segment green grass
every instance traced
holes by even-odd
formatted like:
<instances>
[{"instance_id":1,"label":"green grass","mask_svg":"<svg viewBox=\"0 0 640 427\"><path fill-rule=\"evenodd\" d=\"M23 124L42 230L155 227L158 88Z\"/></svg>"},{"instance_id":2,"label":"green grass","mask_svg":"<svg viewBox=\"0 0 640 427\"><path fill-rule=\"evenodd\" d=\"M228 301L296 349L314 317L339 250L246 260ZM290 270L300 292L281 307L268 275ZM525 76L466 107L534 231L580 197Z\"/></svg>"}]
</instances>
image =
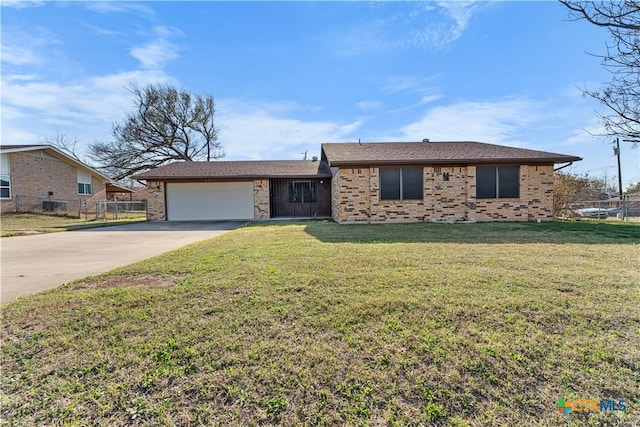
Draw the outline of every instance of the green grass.
<instances>
[{"instance_id":1,"label":"green grass","mask_svg":"<svg viewBox=\"0 0 640 427\"><path fill-rule=\"evenodd\" d=\"M387 425L391 426L446 425L632 425L640 422L640 270L638 266L640 224L593 222L447 225L437 224L340 226L332 223L312 222L254 225L43 294L18 300L2 309L2 419L12 425ZM558 399L626 399L627 411L562 414L553 408Z\"/></svg>"},{"instance_id":2,"label":"green grass","mask_svg":"<svg viewBox=\"0 0 640 427\"><path fill-rule=\"evenodd\" d=\"M0 218L0 237L7 237L40 233L66 231L107 226L112 225L119 225L125 223L138 222L146 220L146 214L142 212L135 215L129 215L125 218L117 220L97 220L91 216L87 219L63 216L24 213L18 214L3 214Z\"/></svg>"}]
</instances>

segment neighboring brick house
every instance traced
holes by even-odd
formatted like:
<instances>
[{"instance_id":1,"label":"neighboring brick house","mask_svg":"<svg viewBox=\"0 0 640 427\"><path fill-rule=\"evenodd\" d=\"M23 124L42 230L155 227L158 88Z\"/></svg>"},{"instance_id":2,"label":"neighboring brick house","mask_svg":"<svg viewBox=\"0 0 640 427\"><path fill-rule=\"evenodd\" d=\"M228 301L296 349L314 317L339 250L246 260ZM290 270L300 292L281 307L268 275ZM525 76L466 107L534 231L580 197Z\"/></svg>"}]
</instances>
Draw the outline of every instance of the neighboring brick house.
<instances>
[{"instance_id":1,"label":"neighboring brick house","mask_svg":"<svg viewBox=\"0 0 640 427\"><path fill-rule=\"evenodd\" d=\"M285 217L331 217L340 223L444 221L529 221L553 219L553 172L555 164L579 161L580 157L476 142L423 142L406 143L327 143L322 145L321 158L308 161L184 162L174 163L139 174L134 178L147 181L149 220L257 219Z\"/></svg>"},{"instance_id":2,"label":"neighboring brick house","mask_svg":"<svg viewBox=\"0 0 640 427\"><path fill-rule=\"evenodd\" d=\"M106 200L106 184L112 180L50 145L1 145L0 150L0 205L2 213L17 212L49 211L63 213L77 214L86 210L95 211L95 200Z\"/></svg>"}]
</instances>

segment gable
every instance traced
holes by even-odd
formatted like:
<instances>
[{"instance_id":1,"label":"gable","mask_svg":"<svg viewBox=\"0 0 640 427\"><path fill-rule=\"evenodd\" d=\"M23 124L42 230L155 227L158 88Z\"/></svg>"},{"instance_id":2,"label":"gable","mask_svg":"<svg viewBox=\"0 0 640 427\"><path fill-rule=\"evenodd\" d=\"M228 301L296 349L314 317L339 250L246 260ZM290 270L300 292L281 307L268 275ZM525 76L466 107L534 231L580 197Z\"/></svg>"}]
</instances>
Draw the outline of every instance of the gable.
<instances>
[{"instance_id":1,"label":"gable","mask_svg":"<svg viewBox=\"0 0 640 427\"><path fill-rule=\"evenodd\" d=\"M55 148L54 146L46 145L0 145L0 151L3 156L7 156L12 153L18 153L35 157L59 160L64 162L74 167L80 171L87 172L92 176L103 182L109 182L112 180L108 176L104 175L91 167Z\"/></svg>"}]
</instances>

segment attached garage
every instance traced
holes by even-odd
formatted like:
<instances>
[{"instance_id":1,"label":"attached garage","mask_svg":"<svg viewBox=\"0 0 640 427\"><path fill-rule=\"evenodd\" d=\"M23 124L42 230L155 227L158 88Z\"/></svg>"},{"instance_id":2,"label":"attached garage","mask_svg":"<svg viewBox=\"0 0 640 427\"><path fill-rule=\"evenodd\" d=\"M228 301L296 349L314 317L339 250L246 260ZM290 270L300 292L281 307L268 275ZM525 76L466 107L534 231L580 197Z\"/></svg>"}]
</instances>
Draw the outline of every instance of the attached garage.
<instances>
[{"instance_id":1,"label":"attached garage","mask_svg":"<svg viewBox=\"0 0 640 427\"><path fill-rule=\"evenodd\" d=\"M207 220L259 220L280 217L329 217L331 212L331 172L326 163L314 158L310 160L258 161L245 161L175 162L141 173L133 178L146 181L148 192L148 220L188 221Z\"/></svg>"},{"instance_id":2,"label":"attached garage","mask_svg":"<svg viewBox=\"0 0 640 427\"><path fill-rule=\"evenodd\" d=\"M249 220L254 218L254 200L253 181L243 181L239 182L166 182L166 191L167 219L172 221L195 220L234 220L238 219Z\"/></svg>"}]
</instances>

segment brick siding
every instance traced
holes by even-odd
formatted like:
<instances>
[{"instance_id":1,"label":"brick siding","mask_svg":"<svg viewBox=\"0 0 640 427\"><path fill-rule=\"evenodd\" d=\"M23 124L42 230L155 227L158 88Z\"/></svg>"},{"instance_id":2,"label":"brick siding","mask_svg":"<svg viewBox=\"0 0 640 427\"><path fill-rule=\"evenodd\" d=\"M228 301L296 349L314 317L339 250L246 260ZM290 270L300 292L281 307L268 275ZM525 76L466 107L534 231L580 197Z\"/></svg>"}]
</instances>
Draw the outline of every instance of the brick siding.
<instances>
[{"instance_id":1,"label":"brick siding","mask_svg":"<svg viewBox=\"0 0 640 427\"><path fill-rule=\"evenodd\" d=\"M106 182L92 175L92 195L78 195L77 167L65 161L50 157L43 157L25 153L8 153L10 165L11 193L11 199L0 201L2 213L16 211L16 196L21 196L26 199L30 199L35 206L35 200L40 199L44 200L48 199L61 201L74 202L74 206L67 206L70 213L76 213L81 202L86 202L87 209L93 212L95 211L95 201L104 199L106 195ZM54 195L49 195L50 191Z\"/></svg>"},{"instance_id":2,"label":"brick siding","mask_svg":"<svg viewBox=\"0 0 640 427\"><path fill-rule=\"evenodd\" d=\"M261 180L254 180L254 219L270 219L270 196L269 191L270 187L268 178Z\"/></svg>"},{"instance_id":3,"label":"brick siding","mask_svg":"<svg viewBox=\"0 0 640 427\"><path fill-rule=\"evenodd\" d=\"M147 203L148 215L147 217L149 221L162 221L166 220L165 189L166 184L161 181L147 181Z\"/></svg>"},{"instance_id":4,"label":"brick siding","mask_svg":"<svg viewBox=\"0 0 640 427\"><path fill-rule=\"evenodd\" d=\"M440 167L428 166L423 167L423 200L381 201L379 186L379 167L342 168L335 174L332 183L332 216L336 221L349 223L366 222L413 222L434 220L455 221L475 220L480 221L518 221L553 220L553 165L534 166L524 165L520 166L520 197L516 199L477 199L475 182L476 166L441 166Z\"/></svg>"}]
</instances>

